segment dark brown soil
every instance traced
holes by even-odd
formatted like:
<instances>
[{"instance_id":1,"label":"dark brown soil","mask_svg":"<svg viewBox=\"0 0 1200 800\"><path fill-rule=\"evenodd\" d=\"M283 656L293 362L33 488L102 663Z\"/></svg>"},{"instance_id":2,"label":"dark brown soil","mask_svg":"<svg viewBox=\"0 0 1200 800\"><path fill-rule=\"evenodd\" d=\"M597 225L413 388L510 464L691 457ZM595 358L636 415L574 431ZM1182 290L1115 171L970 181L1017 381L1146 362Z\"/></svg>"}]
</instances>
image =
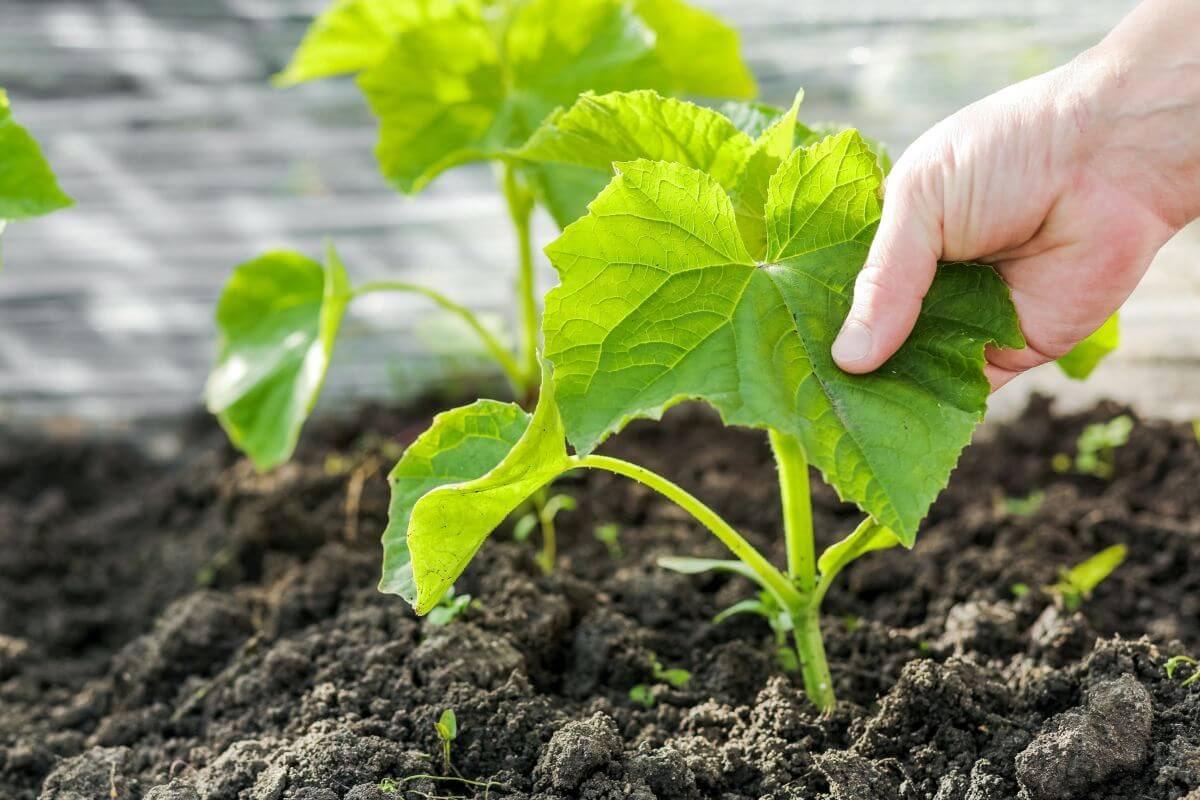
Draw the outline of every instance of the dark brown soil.
<instances>
[{"instance_id":1,"label":"dark brown soil","mask_svg":"<svg viewBox=\"0 0 1200 800\"><path fill-rule=\"evenodd\" d=\"M1113 481L1053 473L1049 458L1070 448L1082 425L1122 411L1105 406L1079 417L1058 418L1039 400L1019 420L971 447L912 552L876 553L850 568L827 601L826 635L841 704L828 719L818 716L772 656L771 633L760 619L742 616L714 626L712 615L751 592L738 577L680 577L653 566L663 554L722 555L718 544L671 506L637 485L600 473L564 481L581 506L560 517L563 555L556 575L540 576L529 548L500 531L458 585L477 602L443 628L416 620L398 598L377 594L378 539L387 511L386 469L396 450L423 429L431 412L366 409L352 420L312 424L296 461L270 476L256 476L200 418L180 426L184 457L161 464L127 442L16 435L0 436L0 798L7 800L382 800L386 798L481 797L671 800L765 798L1028 800L1200 798L1200 687L1163 674L1169 655L1200 652L1200 450L1190 428L1142 420L1118 456ZM658 425L636 424L609 450L660 470L702 497L777 558L782 548L770 450L760 433L722 429L704 410L682 407ZM1064 568L1117 541L1129 545L1130 558L1075 615L1061 611L1039 589ZM490 785L412 777L443 772L434 721L446 707L456 710L460 733L451 754L458 774ZM684 689L654 684L652 709L631 702L630 687L650 682L654 660L693 673ZM817 526L830 540L857 520L827 489L815 490ZM1047 501L1030 517L1005 512L1003 499L1044 489ZM609 521L620 525L622 556L613 559L591 532ZM1010 588L1018 582L1035 588L1018 599ZM358 495L357 514L347 516L347 496Z\"/></svg>"}]
</instances>

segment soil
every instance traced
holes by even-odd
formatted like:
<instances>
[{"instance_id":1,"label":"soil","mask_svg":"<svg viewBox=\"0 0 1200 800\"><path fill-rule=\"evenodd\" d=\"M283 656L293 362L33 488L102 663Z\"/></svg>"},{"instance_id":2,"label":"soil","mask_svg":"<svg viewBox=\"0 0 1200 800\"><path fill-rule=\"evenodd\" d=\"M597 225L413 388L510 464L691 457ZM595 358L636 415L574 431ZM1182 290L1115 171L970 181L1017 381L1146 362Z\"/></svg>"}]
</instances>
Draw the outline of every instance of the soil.
<instances>
[{"instance_id":1,"label":"soil","mask_svg":"<svg viewBox=\"0 0 1200 800\"><path fill-rule=\"evenodd\" d=\"M1040 398L1013 424L991 430L970 448L924 527L915 552L874 553L849 568L828 598L825 631L840 704L827 718L818 715L774 656L772 632L760 618L743 616L713 625L714 613L751 593L734 575L682 577L654 566L662 554L722 555L719 544L670 505L636 484L599 472L563 481L580 508L559 517L562 556L555 575L540 575L530 548L502 530L482 550L457 587L476 600L447 626L417 620L398 598L377 593L378 539L387 511L386 467L429 421L432 405L398 411L375 408L309 425L296 460L273 474L257 476L200 415L179 426L183 455L164 463L127 440L20 434L0 435L0 798L7 800L376 800L451 797L675 800L765 798L1028 800L1200 798L1200 682L1185 688L1186 666L1168 680L1166 658L1200 651L1200 449L1189 427L1140 419L1109 480L1054 472L1050 456L1070 450L1082 426L1127 411L1111 406L1061 418ZM707 501L778 560L783 555L770 449L761 433L723 429L705 410L684 406L658 424L638 423L608 445L608 451L664 472ZM1041 589L1064 567L1118 541L1129 545L1129 558L1076 614L1061 610ZM855 514L819 485L814 491L816 522L828 541L853 527ZM434 722L447 707L456 711L459 733L450 750L455 779L447 779ZM692 672L682 689L653 681L654 661ZM1047 499L1032 515L1016 514L1002 502L1039 490ZM617 558L592 533L605 522L621 526ZM629 690L650 683L653 707L631 702Z\"/></svg>"}]
</instances>

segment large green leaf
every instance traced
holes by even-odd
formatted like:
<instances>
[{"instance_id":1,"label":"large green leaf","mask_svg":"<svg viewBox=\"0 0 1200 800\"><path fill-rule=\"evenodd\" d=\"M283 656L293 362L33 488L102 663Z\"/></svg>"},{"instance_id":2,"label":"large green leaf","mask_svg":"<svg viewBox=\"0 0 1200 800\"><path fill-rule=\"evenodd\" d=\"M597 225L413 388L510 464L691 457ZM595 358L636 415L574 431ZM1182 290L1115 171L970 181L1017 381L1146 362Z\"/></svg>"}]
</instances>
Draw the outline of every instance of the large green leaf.
<instances>
[{"instance_id":1,"label":"large green leaf","mask_svg":"<svg viewBox=\"0 0 1200 800\"><path fill-rule=\"evenodd\" d=\"M336 0L333 4L313 22L286 69L274 78L276 85L289 86L316 79L359 72L380 62L398 34L409 28L449 16L459 0Z\"/></svg>"},{"instance_id":2,"label":"large green leaf","mask_svg":"<svg viewBox=\"0 0 1200 800\"><path fill-rule=\"evenodd\" d=\"M879 371L854 377L838 369L829 355L880 217L880 174L875 155L857 133L851 130L792 153L771 177L766 204L767 258L752 258L743 240L729 195L712 177L680 164L642 161L628 164L591 206L589 215L570 226L547 250L563 282L546 297L546 358L554 365L560 409L570 442L584 454L635 417L658 417L666 408L687 398L705 399L731 424L777 429L798 438L829 483L909 544L985 410L989 387L983 372L984 345L1023 346L1008 288L992 269L978 265L942 264L910 340Z\"/></svg>"},{"instance_id":3,"label":"large green leaf","mask_svg":"<svg viewBox=\"0 0 1200 800\"><path fill-rule=\"evenodd\" d=\"M217 416L234 445L249 455L259 469L269 469L287 460L293 452L301 429L316 402L325 377L337 333L350 293L346 271L331 246L324 266L298 253L272 252L236 268L221 296L216 315L221 335L218 358L205 387L206 407Z\"/></svg>"},{"instance_id":4,"label":"large green leaf","mask_svg":"<svg viewBox=\"0 0 1200 800\"><path fill-rule=\"evenodd\" d=\"M14 120L7 96L4 91L0 89L0 221L40 216L71 205L72 201L61 189L38 144L28 132Z\"/></svg>"},{"instance_id":5,"label":"large green leaf","mask_svg":"<svg viewBox=\"0 0 1200 800\"><path fill-rule=\"evenodd\" d=\"M1102 360L1118 347L1120 338L1119 323L1119 314L1114 313L1102 326L1057 360L1058 366L1070 378L1080 380L1088 378Z\"/></svg>"},{"instance_id":6,"label":"large green leaf","mask_svg":"<svg viewBox=\"0 0 1200 800\"><path fill-rule=\"evenodd\" d=\"M392 492L388 526L383 535L384 563L380 590L403 596L420 615L428 612L452 585L493 530L532 494L572 466L565 447L563 427L555 404L553 382L544 373L540 400L532 417L513 404L482 401L438 415L431 427L407 450L389 476Z\"/></svg>"},{"instance_id":7,"label":"large green leaf","mask_svg":"<svg viewBox=\"0 0 1200 800\"><path fill-rule=\"evenodd\" d=\"M384 56L363 70L358 80L382 126L378 154L384 172L401 191L417 192L439 173L457 164L502 156L521 145L553 109L573 102L581 93L650 88L669 93L752 93L753 85L737 52L736 35L714 18L674 0L528 0L511 4L497 22L478 2L461 1L452 8L439 7L438 13L386 33L392 43ZM543 194L561 198L573 193L579 177L546 168L533 177ZM714 45L689 59L684 54L698 35L712 36ZM555 216L572 218L579 203L577 195L560 203Z\"/></svg>"},{"instance_id":8,"label":"large green leaf","mask_svg":"<svg viewBox=\"0 0 1200 800\"><path fill-rule=\"evenodd\" d=\"M592 169L610 177L613 163L641 159L681 163L706 172L727 188L733 187L754 147L754 142L721 113L680 100L665 97L651 90L601 94L584 94L569 108L560 110L546 119L525 145L518 151L518 155L530 161L572 165Z\"/></svg>"}]
</instances>

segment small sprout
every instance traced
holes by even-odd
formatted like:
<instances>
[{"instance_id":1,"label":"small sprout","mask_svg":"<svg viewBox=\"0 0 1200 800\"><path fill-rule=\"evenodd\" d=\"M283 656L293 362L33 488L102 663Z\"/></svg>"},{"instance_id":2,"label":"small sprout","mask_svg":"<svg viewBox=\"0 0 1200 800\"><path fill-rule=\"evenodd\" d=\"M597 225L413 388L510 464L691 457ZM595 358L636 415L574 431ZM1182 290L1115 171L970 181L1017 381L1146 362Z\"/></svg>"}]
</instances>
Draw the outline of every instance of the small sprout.
<instances>
[{"instance_id":1,"label":"small sprout","mask_svg":"<svg viewBox=\"0 0 1200 800\"><path fill-rule=\"evenodd\" d=\"M1106 423L1099 423L1087 426L1080 435L1077 441L1077 452L1074 462L1075 472L1104 479L1111 479L1115 472L1115 450L1127 443L1134 426L1132 418L1128 415L1120 415Z\"/></svg>"},{"instance_id":2,"label":"small sprout","mask_svg":"<svg viewBox=\"0 0 1200 800\"><path fill-rule=\"evenodd\" d=\"M543 546L537 557L538 563L546 574L552 573L557 556L555 519L560 511L574 511L577 507L577 502L573 497L563 494L554 495L547 498L544 491L540 491L532 497L534 509L520 517L515 524L513 532L514 538L520 542L526 541L537 526L541 527Z\"/></svg>"},{"instance_id":3,"label":"small sprout","mask_svg":"<svg viewBox=\"0 0 1200 800\"><path fill-rule=\"evenodd\" d=\"M514 526L513 534L514 539L519 542L524 542L528 540L533 531L537 526L538 520L537 515L533 512L529 512L520 517Z\"/></svg>"},{"instance_id":4,"label":"small sprout","mask_svg":"<svg viewBox=\"0 0 1200 800\"><path fill-rule=\"evenodd\" d=\"M1193 433L1198 443L1200 443L1200 420L1192 421L1192 427Z\"/></svg>"},{"instance_id":5,"label":"small sprout","mask_svg":"<svg viewBox=\"0 0 1200 800\"><path fill-rule=\"evenodd\" d=\"M1015 583L1010 587L1010 591L1015 598L1022 598L1026 596L1030 593L1031 589L1029 585L1025 583Z\"/></svg>"},{"instance_id":6,"label":"small sprout","mask_svg":"<svg viewBox=\"0 0 1200 800\"><path fill-rule=\"evenodd\" d=\"M656 702L652 689L648 684L638 684L629 689L629 698L635 703L642 706L647 709L653 708Z\"/></svg>"},{"instance_id":7,"label":"small sprout","mask_svg":"<svg viewBox=\"0 0 1200 800\"><path fill-rule=\"evenodd\" d=\"M623 558L624 553L619 541L620 527L615 523L608 523L596 526L593 533L594 537L604 545L610 557L615 560Z\"/></svg>"},{"instance_id":8,"label":"small sprout","mask_svg":"<svg viewBox=\"0 0 1200 800\"><path fill-rule=\"evenodd\" d=\"M685 688L690 680L691 674L688 670L677 668L665 668L656 657L652 664L652 676L654 681L659 684L666 684L677 689ZM656 701L651 684L638 684L630 689L629 696L632 701L648 709L653 707Z\"/></svg>"},{"instance_id":9,"label":"small sprout","mask_svg":"<svg viewBox=\"0 0 1200 800\"><path fill-rule=\"evenodd\" d=\"M1045 492L1041 490L1035 490L1024 498L1014 497L1004 497L1000 503L1004 515L1020 517L1029 517L1035 514L1045 502L1046 496Z\"/></svg>"},{"instance_id":10,"label":"small sprout","mask_svg":"<svg viewBox=\"0 0 1200 800\"><path fill-rule=\"evenodd\" d=\"M843 629L848 633L853 633L858 630L862 623L861 619L857 616L852 614L843 615L842 622Z\"/></svg>"},{"instance_id":11,"label":"small sprout","mask_svg":"<svg viewBox=\"0 0 1200 800\"><path fill-rule=\"evenodd\" d=\"M386 794L396 794L399 792L400 788L395 779L391 778L384 778L377 784L380 791Z\"/></svg>"},{"instance_id":12,"label":"small sprout","mask_svg":"<svg viewBox=\"0 0 1200 800\"><path fill-rule=\"evenodd\" d=\"M456 595L452 586L427 615L427 620L429 624L440 626L447 625L469 608L473 597L469 594Z\"/></svg>"},{"instance_id":13,"label":"small sprout","mask_svg":"<svg viewBox=\"0 0 1200 800\"><path fill-rule=\"evenodd\" d=\"M1058 453L1053 456L1051 460L1051 467L1054 472L1061 474L1065 474L1071 471L1072 464L1072 460L1069 454L1065 453Z\"/></svg>"},{"instance_id":14,"label":"small sprout","mask_svg":"<svg viewBox=\"0 0 1200 800\"><path fill-rule=\"evenodd\" d=\"M1181 686L1186 687L1196 683L1200 682L1200 669L1196 669L1200 664L1195 658L1184 655L1177 655L1169 659L1165 665L1165 669L1168 679L1174 680L1177 672L1181 666L1190 668L1193 673L1182 681Z\"/></svg>"},{"instance_id":15,"label":"small sprout","mask_svg":"<svg viewBox=\"0 0 1200 800\"><path fill-rule=\"evenodd\" d=\"M458 730L456 716L452 709L446 709L434 725L442 744L443 766L446 773L452 771L451 758L451 744L457 737Z\"/></svg>"},{"instance_id":16,"label":"small sprout","mask_svg":"<svg viewBox=\"0 0 1200 800\"><path fill-rule=\"evenodd\" d=\"M1045 589L1058 600L1064 609L1070 612L1077 611L1083 602L1091 597L1092 592L1101 583L1124 561L1127 555L1127 547L1121 543L1105 549L1071 568L1061 571L1059 582Z\"/></svg>"}]
</instances>

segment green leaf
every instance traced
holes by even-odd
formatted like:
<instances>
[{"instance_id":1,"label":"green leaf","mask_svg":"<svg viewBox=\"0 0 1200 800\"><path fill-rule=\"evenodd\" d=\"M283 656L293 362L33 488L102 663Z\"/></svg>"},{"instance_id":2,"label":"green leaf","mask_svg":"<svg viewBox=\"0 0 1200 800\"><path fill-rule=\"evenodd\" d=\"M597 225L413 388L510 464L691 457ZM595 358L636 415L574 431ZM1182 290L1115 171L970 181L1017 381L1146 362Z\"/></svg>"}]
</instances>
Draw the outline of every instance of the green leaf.
<instances>
[{"instance_id":1,"label":"green leaf","mask_svg":"<svg viewBox=\"0 0 1200 800\"><path fill-rule=\"evenodd\" d=\"M774 615L775 611L767 606L762 600L754 598L747 599L737 602L719 612L711 621L715 624L719 624L734 616L745 614L750 614L764 617L769 619Z\"/></svg>"},{"instance_id":2,"label":"green leaf","mask_svg":"<svg viewBox=\"0 0 1200 800\"><path fill-rule=\"evenodd\" d=\"M382 171L397 188L406 193L419 191L440 172L461 163L497 156L513 142L511 114L501 115L505 95L497 45L484 19L469 9L459 8L453 17L409 28L398 35L383 61L360 75L358 82L381 126L376 152Z\"/></svg>"},{"instance_id":3,"label":"green leaf","mask_svg":"<svg viewBox=\"0 0 1200 800\"><path fill-rule=\"evenodd\" d=\"M762 587L762 580L758 574L743 562L738 560L730 560L672 556L658 558L656 563L661 568L682 574L691 575L702 574L708 572L726 572L740 575L747 578Z\"/></svg>"},{"instance_id":4,"label":"green leaf","mask_svg":"<svg viewBox=\"0 0 1200 800\"><path fill-rule=\"evenodd\" d=\"M458 732L456 714L452 709L445 709L435 725L441 739L445 742L450 742L456 740Z\"/></svg>"},{"instance_id":5,"label":"green leaf","mask_svg":"<svg viewBox=\"0 0 1200 800\"><path fill-rule=\"evenodd\" d=\"M1058 366L1068 377L1078 380L1084 380L1091 374L1103 359L1118 347L1120 338L1119 331L1119 315L1114 313L1102 326L1057 360Z\"/></svg>"},{"instance_id":6,"label":"green leaf","mask_svg":"<svg viewBox=\"0 0 1200 800\"><path fill-rule=\"evenodd\" d=\"M611 178L611 172L557 163L528 163L522 166L522 172L532 189L539 203L547 209L558 226L562 228L586 214L587 205L604 187Z\"/></svg>"},{"instance_id":7,"label":"green leaf","mask_svg":"<svg viewBox=\"0 0 1200 800\"><path fill-rule=\"evenodd\" d=\"M1123 563L1129 551L1125 545L1119 544L1107 548L1062 573L1060 585L1069 587L1085 598L1117 568Z\"/></svg>"},{"instance_id":8,"label":"green leaf","mask_svg":"<svg viewBox=\"0 0 1200 800\"><path fill-rule=\"evenodd\" d=\"M455 6L463 4L454 0L337 0L314 21L286 69L272 79L276 85L285 87L320 78L355 73L373 66L381 61L398 34L409 28L450 16Z\"/></svg>"},{"instance_id":9,"label":"green leaf","mask_svg":"<svg viewBox=\"0 0 1200 800\"><path fill-rule=\"evenodd\" d=\"M674 91L685 94L721 98L751 98L757 94L757 86L749 69L741 57L737 32L715 16L678 0L635 0L634 9L656 34L656 53L671 77Z\"/></svg>"},{"instance_id":10,"label":"green leaf","mask_svg":"<svg viewBox=\"0 0 1200 800\"><path fill-rule=\"evenodd\" d=\"M750 253L757 260L765 259L767 243L766 222L766 205L770 180L784 160L791 154L797 143L797 136L807 137L809 131L797 123L796 116L804 95L801 90L796 95L790 109L780 115L758 135L745 167L739 176L732 194L738 227Z\"/></svg>"},{"instance_id":11,"label":"green leaf","mask_svg":"<svg viewBox=\"0 0 1200 800\"><path fill-rule=\"evenodd\" d=\"M818 559L818 571L822 578L837 575L847 565L866 553L891 548L902 544L892 531L868 518L857 527L850 535L827 548Z\"/></svg>"},{"instance_id":12,"label":"green leaf","mask_svg":"<svg viewBox=\"0 0 1200 800\"><path fill-rule=\"evenodd\" d=\"M54 174L33 137L14 120L6 93L0 88L0 224L7 220L35 217L72 205L73 201L61 189Z\"/></svg>"},{"instance_id":13,"label":"green leaf","mask_svg":"<svg viewBox=\"0 0 1200 800\"><path fill-rule=\"evenodd\" d=\"M569 109L561 109L546 119L516 155L531 161L585 167L605 176L605 184L611 176L614 163L642 159L681 163L708 173L725 187L732 189L754 146L752 140L718 112L683 101L664 97L653 91L641 90L600 95L584 94Z\"/></svg>"},{"instance_id":14,"label":"green leaf","mask_svg":"<svg viewBox=\"0 0 1200 800\"><path fill-rule=\"evenodd\" d=\"M801 439L810 458L843 499L853 501L911 546L918 526L985 411L989 387L983 371L985 345L1024 346L1006 285L990 267L957 263L941 265L910 340L879 371L862 377L845 374L833 362L829 349L849 307L855 279L864 262L880 216L880 174L874 153L853 130L792 153L771 178L766 205L767 259L761 262L747 252L730 198L714 178L683 165L642 161L627 165L590 207L589 215L570 226L546 249L563 282L546 296L545 357L554 365L560 409L570 442L583 454L636 417L658 418L669 407L688 398L709 401L729 424L775 429Z\"/></svg>"},{"instance_id":15,"label":"green leaf","mask_svg":"<svg viewBox=\"0 0 1200 800\"><path fill-rule=\"evenodd\" d=\"M736 35L712 18L675 0L531 0L513 5L494 22L475 4L461 3L450 11L407 26L394 35L387 55L361 73L359 82L382 126L377 153L385 175L403 192L416 192L445 169L467 162L501 157L520 147L548 114L588 91L603 92L647 88L668 92L747 91L747 71L737 54ZM534 175L539 194L549 198L556 220L573 220L582 213L584 184L595 190L595 178L553 170ZM702 53L685 54L697 35L714 37Z\"/></svg>"},{"instance_id":16,"label":"green leaf","mask_svg":"<svg viewBox=\"0 0 1200 800\"><path fill-rule=\"evenodd\" d=\"M294 449L301 429L314 406L324 381L340 323L351 294L344 266L330 245L324 266L296 252L272 252L236 268L223 292L215 315L220 331L219 354L205 389L206 406L216 415L233 443L250 457L260 471L287 461Z\"/></svg>"},{"instance_id":17,"label":"green leaf","mask_svg":"<svg viewBox=\"0 0 1200 800\"><path fill-rule=\"evenodd\" d=\"M383 535L384 561L380 591L402 595L420 615L429 611L452 585L488 536L506 517L543 486L571 467L555 402L553 380L544 372L540 400L532 417L515 405L485 400L437 416L429 429L410 446L389 476L392 493L388 526Z\"/></svg>"}]
</instances>

